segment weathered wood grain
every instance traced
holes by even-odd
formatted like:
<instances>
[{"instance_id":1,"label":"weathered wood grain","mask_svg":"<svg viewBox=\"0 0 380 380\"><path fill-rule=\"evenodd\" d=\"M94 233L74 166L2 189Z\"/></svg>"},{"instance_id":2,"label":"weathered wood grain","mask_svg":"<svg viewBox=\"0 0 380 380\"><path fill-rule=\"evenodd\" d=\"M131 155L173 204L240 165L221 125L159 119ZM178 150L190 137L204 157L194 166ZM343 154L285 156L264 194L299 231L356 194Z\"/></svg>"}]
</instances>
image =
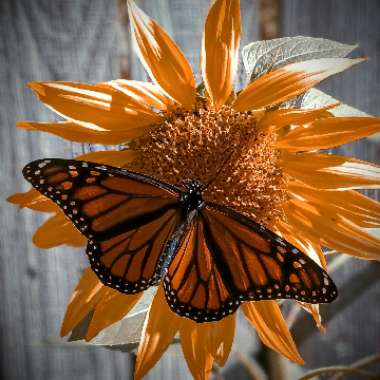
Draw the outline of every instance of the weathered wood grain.
<instances>
[{"instance_id":1,"label":"weathered wood grain","mask_svg":"<svg viewBox=\"0 0 380 380\"><path fill-rule=\"evenodd\" d=\"M356 55L369 57L369 61L331 79L322 84L320 88L331 95L348 104L374 115L380 115L380 48L380 2L373 0L358 1L352 0L327 0L323 1L301 0L283 1L282 32L284 36L299 35L307 35L327 38L351 44L358 43L359 47ZM356 300L340 314L330 320L327 326L327 333L323 336L315 332L301 345L300 350L310 368L335 364L348 364L364 356L380 351L380 308L377 301L380 295L380 283L376 282L362 297ZM380 144L367 140L356 142L335 151L340 154L351 155L362 159L380 163ZM350 263L337 273L336 282L341 293L350 294L349 280L356 274L361 273L367 266L375 264L353 259ZM379 198L379 192L372 191L368 193ZM325 305L321 310L328 309Z\"/></svg>"},{"instance_id":2,"label":"weathered wood grain","mask_svg":"<svg viewBox=\"0 0 380 380\"><path fill-rule=\"evenodd\" d=\"M14 207L4 202L4 198L13 192L29 188L20 173L23 165L33 159L45 156L69 157L82 152L84 148L47 135L39 134L29 134L15 128L15 121L25 119L45 121L54 119L53 113L38 102L26 85L30 80L65 80L93 82L112 79L119 75L118 44L120 33L117 23L117 8L114 2L106 0L33 1L23 0L1 0L0 5L0 94L1 103L0 124L0 161L1 168L0 263L1 299L0 308L1 374L3 379L16 380L125 379L131 376L129 355L93 347L70 348L59 337L60 324L70 295L86 262L82 250L67 247L43 251L30 244L33 232L44 218L40 215L29 211L19 211Z\"/></svg>"}]
</instances>

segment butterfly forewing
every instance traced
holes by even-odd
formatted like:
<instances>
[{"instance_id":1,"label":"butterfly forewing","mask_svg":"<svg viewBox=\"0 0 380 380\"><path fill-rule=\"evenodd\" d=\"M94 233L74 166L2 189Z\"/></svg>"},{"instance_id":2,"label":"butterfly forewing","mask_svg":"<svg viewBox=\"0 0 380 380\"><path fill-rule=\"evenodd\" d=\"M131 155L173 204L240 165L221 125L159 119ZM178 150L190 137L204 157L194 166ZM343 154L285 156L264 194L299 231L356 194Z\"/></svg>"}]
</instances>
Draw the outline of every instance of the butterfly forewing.
<instances>
[{"instance_id":1,"label":"butterfly forewing","mask_svg":"<svg viewBox=\"0 0 380 380\"><path fill-rule=\"evenodd\" d=\"M178 216L175 210L170 209L156 219L136 228L116 236L110 239L98 242L90 239L87 248L87 252L92 268L98 276L105 284L125 293L134 293L143 290L156 283L160 279L160 275L163 259L161 255L166 245L178 222Z\"/></svg>"},{"instance_id":2,"label":"butterfly forewing","mask_svg":"<svg viewBox=\"0 0 380 380\"><path fill-rule=\"evenodd\" d=\"M233 313L241 302L247 300L261 300L291 298L308 303L319 303L330 302L337 297L336 287L326 272L298 249L264 227L226 207L208 204L194 219L177 253L169 267L164 283L169 304L174 311L198 321L218 320L228 314Z\"/></svg>"},{"instance_id":3,"label":"butterfly forewing","mask_svg":"<svg viewBox=\"0 0 380 380\"><path fill-rule=\"evenodd\" d=\"M144 289L156 282L160 272L161 254L178 221L179 190L174 187L157 181L152 178L118 168L82 161L54 159L45 159L32 162L25 167L23 172L25 177L36 189L56 203L89 240L87 252L93 269L104 283L121 291L129 293Z\"/></svg>"},{"instance_id":4,"label":"butterfly forewing","mask_svg":"<svg viewBox=\"0 0 380 380\"><path fill-rule=\"evenodd\" d=\"M178 192L175 187L167 185L145 176L122 169L94 163L73 160L45 159L32 162L25 167L23 171L25 177L36 189L56 203L73 222L78 229L87 237L98 241L105 240L154 220L170 209L175 208L178 203Z\"/></svg>"}]
</instances>

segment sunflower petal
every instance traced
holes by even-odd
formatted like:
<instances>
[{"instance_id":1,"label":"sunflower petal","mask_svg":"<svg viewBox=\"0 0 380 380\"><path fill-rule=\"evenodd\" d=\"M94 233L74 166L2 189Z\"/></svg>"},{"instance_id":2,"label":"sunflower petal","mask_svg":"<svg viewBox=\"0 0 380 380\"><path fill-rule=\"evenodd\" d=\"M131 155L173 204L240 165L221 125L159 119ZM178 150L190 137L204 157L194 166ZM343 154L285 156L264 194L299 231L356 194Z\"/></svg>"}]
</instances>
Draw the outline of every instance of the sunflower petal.
<instances>
[{"instance_id":1,"label":"sunflower petal","mask_svg":"<svg viewBox=\"0 0 380 380\"><path fill-rule=\"evenodd\" d=\"M260 301L258 302L246 302L242 304L242 310L248 320L256 330L263 343L270 348L298 364L305 364L298 352L295 344L278 305L275 301Z\"/></svg>"},{"instance_id":2,"label":"sunflower petal","mask_svg":"<svg viewBox=\"0 0 380 380\"><path fill-rule=\"evenodd\" d=\"M309 89L328 77L343 71L365 60L361 58L357 59L337 58L324 58L322 59L315 59L291 64L264 75L249 84L238 96L232 106L236 110L241 112L270 106L281 103L302 93Z\"/></svg>"},{"instance_id":3,"label":"sunflower petal","mask_svg":"<svg viewBox=\"0 0 380 380\"><path fill-rule=\"evenodd\" d=\"M332 115L328 110L335 107L337 105L335 104L321 108L317 109L280 109L272 111L266 112L262 118L259 122L258 127L265 132L265 131L269 131L273 132L285 126L292 125L301 125L312 122L318 119L327 117Z\"/></svg>"},{"instance_id":4,"label":"sunflower petal","mask_svg":"<svg viewBox=\"0 0 380 380\"><path fill-rule=\"evenodd\" d=\"M302 183L293 182L288 185L289 193L293 195L296 198L303 198L304 200L320 210L320 214L325 215L340 215L356 224L357 225L364 228L376 228L380 227L380 203L364 195L352 190L340 191L325 191L303 186Z\"/></svg>"},{"instance_id":5,"label":"sunflower petal","mask_svg":"<svg viewBox=\"0 0 380 380\"><path fill-rule=\"evenodd\" d=\"M103 285L101 283L93 272L91 268L87 268L84 272L72 295L63 320L60 334L63 336L67 335L88 313L92 311L94 307L104 295L107 288Z\"/></svg>"},{"instance_id":6,"label":"sunflower petal","mask_svg":"<svg viewBox=\"0 0 380 380\"><path fill-rule=\"evenodd\" d=\"M293 199L284 204L284 210L287 217L287 223L291 225L305 237L313 242L359 258L371 260L380 260L380 239L368 233L343 216L335 214L325 214L312 205L298 199Z\"/></svg>"},{"instance_id":7,"label":"sunflower petal","mask_svg":"<svg viewBox=\"0 0 380 380\"><path fill-rule=\"evenodd\" d=\"M339 189L344 190L351 189L380 188L380 166L374 164L369 162L358 160L348 157L325 154L300 153L294 154L283 150L282 155L281 165L285 173L291 176L295 179L303 182L308 186L320 189Z\"/></svg>"},{"instance_id":8,"label":"sunflower petal","mask_svg":"<svg viewBox=\"0 0 380 380\"><path fill-rule=\"evenodd\" d=\"M208 380L214 360L214 356L215 352L210 351L208 339L208 322L205 327L188 319L184 319L180 328L180 336L182 349L189 369L194 379L199 380Z\"/></svg>"},{"instance_id":9,"label":"sunflower petal","mask_svg":"<svg viewBox=\"0 0 380 380\"><path fill-rule=\"evenodd\" d=\"M163 111L174 106L172 99L168 97L164 94L159 86L153 83L148 82L144 82L133 80L118 79L113 81L107 82L110 86L123 93L128 97L132 97L135 101L136 107L140 107L138 106L143 104L144 108L161 110Z\"/></svg>"},{"instance_id":10,"label":"sunflower petal","mask_svg":"<svg viewBox=\"0 0 380 380\"><path fill-rule=\"evenodd\" d=\"M235 335L236 319L236 313L221 320L216 323L209 323L214 326L208 326L208 337L209 335L208 343L209 349L215 360L220 366L224 366L224 365L228 358L232 347L233 341Z\"/></svg>"},{"instance_id":11,"label":"sunflower petal","mask_svg":"<svg viewBox=\"0 0 380 380\"><path fill-rule=\"evenodd\" d=\"M32 82L28 84L38 96L40 100L60 115L71 121L93 130L119 130L126 131L129 127L134 129L138 127L146 126L160 121L160 116L148 108L143 107L133 98L118 90L106 83L102 83L93 85L71 82L58 82Z\"/></svg>"},{"instance_id":12,"label":"sunflower petal","mask_svg":"<svg viewBox=\"0 0 380 380\"><path fill-rule=\"evenodd\" d=\"M153 81L159 85L166 94L185 107L191 107L195 101L195 79L190 65L184 55L176 44L162 28L152 19L147 16L132 0L128 0L128 8L130 17L132 34L140 59Z\"/></svg>"},{"instance_id":13,"label":"sunflower petal","mask_svg":"<svg viewBox=\"0 0 380 380\"><path fill-rule=\"evenodd\" d=\"M36 211L45 212L58 212L59 208L49 199L43 195L33 188L25 192L20 193L16 193L8 197L7 200L9 202L17 205L21 208L28 208Z\"/></svg>"},{"instance_id":14,"label":"sunflower petal","mask_svg":"<svg viewBox=\"0 0 380 380\"><path fill-rule=\"evenodd\" d=\"M166 301L163 288L159 286L148 312L144 324L140 343L137 351L137 355L135 367L135 379L141 379L155 364L166 350L177 332L181 321L180 317L171 311Z\"/></svg>"},{"instance_id":15,"label":"sunflower petal","mask_svg":"<svg viewBox=\"0 0 380 380\"><path fill-rule=\"evenodd\" d=\"M202 73L206 89L211 98L212 103L216 109L219 109L225 102L230 95L233 89L233 85L237 70L240 35L240 0L216 0L209 10L205 25L202 46L201 63Z\"/></svg>"},{"instance_id":16,"label":"sunflower petal","mask_svg":"<svg viewBox=\"0 0 380 380\"><path fill-rule=\"evenodd\" d=\"M16 123L17 127L30 131L40 131L50 133L67 140L82 143L90 143L108 145L122 144L127 141L147 133L149 126L144 127L130 128L123 130L101 130L90 128L87 126L72 122L59 122L45 123L26 121Z\"/></svg>"},{"instance_id":17,"label":"sunflower petal","mask_svg":"<svg viewBox=\"0 0 380 380\"><path fill-rule=\"evenodd\" d=\"M86 244L87 240L75 227L74 229L72 222L65 216L63 212L59 212L51 217L37 229L33 237L33 243L40 248L46 249L65 244L71 246L82 246Z\"/></svg>"},{"instance_id":18,"label":"sunflower petal","mask_svg":"<svg viewBox=\"0 0 380 380\"><path fill-rule=\"evenodd\" d=\"M131 150L123 150L119 151L113 150L109 150L107 151L102 151L90 152L76 157L74 158L78 160L82 160L119 167L123 167L136 158L138 152Z\"/></svg>"},{"instance_id":19,"label":"sunflower petal","mask_svg":"<svg viewBox=\"0 0 380 380\"><path fill-rule=\"evenodd\" d=\"M123 294L113 289L109 288L102 298L95 306L95 310L85 336L85 340L88 341L94 338L100 331L123 318L134 306L138 302L142 295L142 292L134 294Z\"/></svg>"},{"instance_id":20,"label":"sunflower petal","mask_svg":"<svg viewBox=\"0 0 380 380\"><path fill-rule=\"evenodd\" d=\"M380 131L380 118L372 117L329 117L331 118L320 119L305 127L299 127L292 130L288 133L278 139L276 146L281 149L286 149L292 151L301 151L325 149L334 147L351 142L358 139L368 136Z\"/></svg>"},{"instance_id":21,"label":"sunflower petal","mask_svg":"<svg viewBox=\"0 0 380 380\"><path fill-rule=\"evenodd\" d=\"M227 360L231 349L235 333L236 315L231 315L219 321L202 324L197 323L185 318L180 327L180 333L182 348L190 370L194 377L204 378L209 370L209 364L213 361L207 357L211 355L216 362L222 367Z\"/></svg>"}]
</instances>

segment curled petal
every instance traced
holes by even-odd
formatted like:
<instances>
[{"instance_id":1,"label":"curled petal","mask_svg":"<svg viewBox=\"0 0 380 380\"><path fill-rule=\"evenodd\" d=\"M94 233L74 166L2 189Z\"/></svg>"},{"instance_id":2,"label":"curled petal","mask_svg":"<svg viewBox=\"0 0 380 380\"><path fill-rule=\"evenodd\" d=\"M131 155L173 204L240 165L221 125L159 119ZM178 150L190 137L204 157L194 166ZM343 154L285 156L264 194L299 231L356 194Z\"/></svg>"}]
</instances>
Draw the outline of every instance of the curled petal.
<instances>
[{"instance_id":1,"label":"curled petal","mask_svg":"<svg viewBox=\"0 0 380 380\"><path fill-rule=\"evenodd\" d=\"M335 104L321 108L317 109L280 109L272 111L266 112L262 118L259 122L258 127L265 132L269 131L273 132L285 126L292 125L301 125L312 122L318 119L328 117L332 115L328 110L335 107L337 105Z\"/></svg>"},{"instance_id":2,"label":"curled petal","mask_svg":"<svg viewBox=\"0 0 380 380\"><path fill-rule=\"evenodd\" d=\"M318 208L321 215L340 215L356 224L357 225L364 228L376 228L380 227L380 203L364 195L352 190L340 191L329 191L319 190L304 186L298 182L291 182L288 187L289 193L296 198L301 198L315 207Z\"/></svg>"},{"instance_id":3,"label":"curled petal","mask_svg":"<svg viewBox=\"0 0 380 380\"><path fill-rule=\"evenodd\" d=\"M95 310L85 336L85 340L88 341L95 337L100 331L123 318L135 305L141 297L143 293L142 292L134 294L123 294L113 289L109 288L102 298L95 306Z\"/></svg>"},{"instance_id":4,"label":"curled petal","mask_svg":"<svg viewBox=\"0 0 380 380\"><path fill-rule=\"evenodd\" d=\"M344 71L352 66L361 62L366 59L330 58L324 58L322 59L315 59L291 64L264 75L249 84L238 96L232 106L236 110L241 112L275 105L294 97L309 89L328 77L337 73Z\"/></svg>"},{"instance_id":5,"label":"curled petal","mask_svg":"<svg viewBox=\"0 0 380 380\"><path fill-rule=\"evenodd\" d=\"M317 244L329 247L329 248L361 258L371 260L380 260L380 239L368 233L356 225L346 218L340 215L322 213L319 209L310 204L298 199L293 199L285 204L284 209L287 219L287 223L291 225L309 240Z\"/></svg>"},{"instance_id":6,"label":"curled petal","mask_svg":"<svg viewBox=\"0 0 380 380\"><path fill-rule=\"evenodd\" d=\"M136 100L106 83L102 83L94 85L71 82L32 82L28 84L38 96L42 102L51 108L57 113L70 121L80 124L89 129L102 131L111 130L125 131L131 128L135 128L149 125L160 121L160 116L150 109L141 106Z\"/></svg>"},{"instance_id":7,"label":"curled petal","mask_svg":"<svg viewBox=\"0 0 380 380\"><path fill-rule=\"evenodd\" d=\"M130 17L132 34L140 58L153 81L159 85L163 91L179 103L188 108L194 104L195 100L195 79L190 65L181 50L163 29L152 19L147 16L132 0L128 0L128 8Z\"/></svg>"},{"instance_id":8,"label":"curled petal","mask_svg":"<svg viewBox=\"0 0 380 380\"><path fill-rule=\"evenodd\" d=\"M230 95L233 89L233 85L236 74L238 61L238 53L240 37L240 0L216 0L210 9L205 24L202 47L201 65L205 86L215 108L218 109L222 106Z\"/></svg>"},{"instance_id":9,"label":"curled petal","mask_svg":"<svg viewBox=\"0 0 380 380\"><path fill-rule=\"evenodd\" d=\"M348 157L324 154L301 153L295 154L283 150L282 155L281 165L285 173L300 181L304 182L306 185L320 189L339 189L344 190L349 189L376 188L380 188L380 166L374 164L369 162L358 160Z\"/></svg>"},{"instance_id":10,"label":"curled petal","mask_svg":"<svg viewBox=\"0 0 380 380\"><path fill-rule=\"evenodd\" d=\"M67 140L82 143L90 143L108 145L121 144L127 141L147 133L150 127L151 126L143 126L135 128L128 128L125 130L103 130L91 128L91 127L73 122L59 122L45 123L26 121L16 123L18 128L21 128L30 131L40 131L50 133Z\"/></svg>"},{"instance_id":11,"label":"curled petal","mask_svg":"<svg viewBox=\"0 0 380 380\"><path fill-rule=\"evenodd\" d=\"M93 272L91 268L87 268L84 272L72 295L64 317L60 332L61 336L67 335L75 326L79 324L88 313L92 311L95 306L104 295L108 288L101 283Z\"/></svg>"},{"instance_id":12,"label":"curled petal","mask_svg":"<svg viewBox=\"0 0 380 380\"><path fill-rule=\"evenodd\" d=\"M82 246L86 244L87 240L73 225L71 221L65 216L63 212L59 211L58 213L51 217L37 229L33 237L33 243L40 248L46 249L65 244L72 246Z\"/></svg>"},{"instance_id":13,"label":"curled petal","mask_svg":"<svg viewBox=\"0 0 380 380\"><path fill-rule=\"evenodd\" d=\"M320 333L325 334L326 330L322 323L322 318L320 312L319 304L312 304L300 302L297 303L307 312L312 316L316 325L320 332Z\"/></svg>"},{"instance_id":14,"label":"curled petal","mask_svg":"<svg viewBox=\"0 0 380 380\"><path fill-rule=\"evenodd\" d=\"M246 302L242 304L242 310L248 320L256 330L260 338L265 345L298 364L305 364L298 352L295 344L278 305L275 301L260 301L258 302Z\"/></svg>"},{"instance_id":15,"label":"curled petal","mask_svg":"<svg viewBox=\"0 0 380 380\"><path fill-rule=\"evenodd\" d=\"M8 197L7 200L9 202L17 205L21 208L28 208L36 211L45 212L58 212L59 210L58 206L55 205L51 200L44 196L35 189L32 188L26 192L16 193Z\"/></svg>"},{"instance_id":16,"label":"curled petal","mask_svg":"<svg viewBox=\"0 0 380 380\"><path fill-rule=\"evenodd\" d=\"M330 117L315 121L308 126L295 128L285 135L279 138L276 144L277 148L293 151L301 151L325 149L334 147L351 142L358 139L368 136L380 131L380 118L372 117Z\"/></svg>"},{"instance_id":17,"label":"curled petal","mask_svg":"<svg viewBox=\"0 0 380 380\"><path fill-rule=\"evenodd\" d=\"M137 351L137 355L135 367L135 379L141 379L155 364L166 350L180 327L181 318L171 311L166 301L163 288L159 286L148 312L144 324L140 343Z\"/></svg>"}]
</instances>

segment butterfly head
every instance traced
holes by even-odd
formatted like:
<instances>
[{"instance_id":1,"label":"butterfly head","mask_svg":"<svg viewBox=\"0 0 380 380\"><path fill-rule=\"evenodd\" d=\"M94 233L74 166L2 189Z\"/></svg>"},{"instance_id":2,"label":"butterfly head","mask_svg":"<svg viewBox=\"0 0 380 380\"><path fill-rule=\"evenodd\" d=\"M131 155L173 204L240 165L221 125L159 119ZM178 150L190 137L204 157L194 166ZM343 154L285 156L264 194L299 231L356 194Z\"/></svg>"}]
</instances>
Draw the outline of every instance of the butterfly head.
<instances>
[{"instance_id":1,"label":"butterfly head","mask_svg":"<svg viewBox=\"0 0 380 380\"><path fill-rule=\"evenodd\" d=\"M182 201L184 205L188 212L192 212L190 211L203 207L203 201L202 196L203 184L199 180L195 179L188 179L183 181L183 184L187 191L183 194Z\"/></svg>"}]
</instances>

